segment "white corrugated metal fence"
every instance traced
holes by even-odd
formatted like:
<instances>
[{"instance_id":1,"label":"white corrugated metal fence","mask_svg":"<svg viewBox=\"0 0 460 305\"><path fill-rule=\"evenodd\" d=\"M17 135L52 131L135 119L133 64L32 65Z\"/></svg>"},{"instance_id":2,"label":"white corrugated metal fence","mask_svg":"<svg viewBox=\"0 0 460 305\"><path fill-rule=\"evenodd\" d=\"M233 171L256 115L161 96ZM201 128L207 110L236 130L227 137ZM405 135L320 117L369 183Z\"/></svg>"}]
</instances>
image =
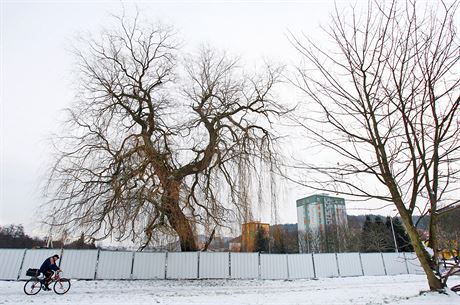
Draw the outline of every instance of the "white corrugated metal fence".
<instances>
[{"instance_id":1,"label":"white corrugated metal fence","mask_svg":"<svg viewBox=\"0 0 460 305\"><path fill-rule=\"evenodd\" d=\"M60 263L66 277L76 279L98 280L113 279L224 279L228 278L237 279L290 279L357 276L368 275L392 275L414 273L418 274L422 272L420 265L414 253L333 253L311 254L269 254L247 253L211 252L144 252L89 250L67 250L45 249L35 250L13 249L0 249L0 280L21 280L29 278L24 274L28 268L39 268L41 263L48 257L58 253L61 257Z\"/></svg>"}]
</instances>

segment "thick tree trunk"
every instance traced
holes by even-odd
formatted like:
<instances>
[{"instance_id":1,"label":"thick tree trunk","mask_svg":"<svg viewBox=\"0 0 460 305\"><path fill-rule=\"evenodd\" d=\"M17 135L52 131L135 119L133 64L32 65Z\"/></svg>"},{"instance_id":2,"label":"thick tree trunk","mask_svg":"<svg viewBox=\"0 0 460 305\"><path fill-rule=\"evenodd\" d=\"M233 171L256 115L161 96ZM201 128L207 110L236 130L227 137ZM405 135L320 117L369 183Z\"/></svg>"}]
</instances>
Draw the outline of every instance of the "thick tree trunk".
<instances>
[{"instance_id":1,"label":"thick tree trunk","mask_svg":"<svg viewBox=\"0 0 460 305\"><path fill-rule=\"evenodd\" d=\"M429 247L434 250L433 251L433 258L437 263L439 254L438 252L439 246L438 248L437 231L437 214L436 216L433 212L430 216L429 229L430 234L429 239Z\"/></svg>"},{"instance_id":2,"label":"thick tree trunk","mask_svg":"<svg viewBox=\"0 0 460 305\"><path fill-rule=\"evenodd\" d=\"M196 242L194 233L189 221L180 208L179 201L179 190L180 182L174 182L168 185L169 187L166 192L162 199L164 208L170 224L177 234L179 238L181 249L181 251L197 251L198 247Z\"/></svg>"},{"instance_id":3,"label":"thick tree trunk","mask_svg":"<svg viewBox=\"0 0 460 305\"><path fill-rule=\"evenodd\" d=\"M398 190L397 185L391 172L385 150L382 147L378 152L382 152L383 167L386 173L385 178L386 184L393 198L393 202L397 208L407 232L414 250L425 273L426 274L429 285L431 291L439 290L444 288L441 279L437 277L435 273L436 261L430 257L429 253L426 250L422 243L421 238L412 220L412 215L406 208L402 200Z\"/></svg>"},{"instance_id":4,"label":"thick tree trunk","mask_svg":"<svg viewBox=\"0 0 460 305\"><path fill-rule=\"evenodd\" d=\"M444 288L441 279L436 276L435 271L435 265L436 263L430 256L423 245L420 237L412 221L411 217L408 212L403 211L400 215L405 226L415 252L426 275L429 285L431 291L439 290Z\"/></svg>"}]
</instances>

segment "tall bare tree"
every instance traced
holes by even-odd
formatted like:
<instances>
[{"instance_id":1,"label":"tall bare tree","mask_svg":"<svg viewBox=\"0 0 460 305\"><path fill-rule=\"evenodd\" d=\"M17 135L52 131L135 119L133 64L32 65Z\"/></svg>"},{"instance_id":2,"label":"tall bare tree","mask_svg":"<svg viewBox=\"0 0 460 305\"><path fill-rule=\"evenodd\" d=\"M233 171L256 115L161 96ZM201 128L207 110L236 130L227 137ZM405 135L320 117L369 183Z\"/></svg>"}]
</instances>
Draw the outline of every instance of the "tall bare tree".
<instances>
[{"instance_id":1,"label":"tall bare tree","mask_svg":"<svg viewBox=\"0 0 460 305\"><path fill-rule=\"evenodd\" d=\"M126 18L119 18L119 28L103 32L100 38L85 40L84 46L76 51L79 68L78 100L68 109L69 116L65 126L56 138L57 158L51 169L45 194L50 198L51 212L56 218L52 225L85 231L85 235L99 239L111 236L118 240L130 239L141 242L142 247L147 246L157 232L167 233L172 231L178 236L182 251L198 250L196 235L201 224L210 227L225 226L240 216L249 215L251 199L247 194L248 184L241 181L252 181L262 174L258 169L259 162L271 163L275 161L274 144L275 137L270 128L273 119L281 114L281 109L271 96L272 88L277 83L280 70L268 67L263 74L245 74L238 61L209 48L203 48L197 56L181 55L172 29L160 26L143 27L138 24L138 19L128 22Z\"/></svg>"},{"instance_id":2,"label":"tall bare tree","mask_svg":"<svg viewBox=\"0 0 460 305\"><path fill-rule=\"evenodd\" d=\"M439 1L421 6L414 1L370 1L363 13L352 7L350 16L338 9L333 13L330 25L325 31L332 42L331 49L306 37L292 36L292 42L309 65L298 69L298 76L294 82L306 93L312 106L309 117L301 122L315 141L332 152L333 163L305 165L305 170L311 170L308 176L316 179L304 179L303 183L313 188L358 197L364 199L374 198L392 203L397 208L432 290L441 289L443 285L435 269L438 259L436 230L439 209L458 204L460 159L459 70L459 42L454 22L458 1L449 4ZM412 218L413 213L430 214L430 244L435 256L430 256L424 247Z\"/></svg>"}]
</instances>

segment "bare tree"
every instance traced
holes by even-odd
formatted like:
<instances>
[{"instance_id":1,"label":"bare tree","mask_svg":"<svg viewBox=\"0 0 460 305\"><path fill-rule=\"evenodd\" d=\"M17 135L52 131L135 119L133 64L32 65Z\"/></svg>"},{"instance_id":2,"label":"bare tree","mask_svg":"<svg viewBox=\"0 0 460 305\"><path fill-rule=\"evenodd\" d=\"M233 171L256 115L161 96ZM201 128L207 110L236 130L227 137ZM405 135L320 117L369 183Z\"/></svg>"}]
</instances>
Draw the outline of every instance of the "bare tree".
<instances>
[{"instance_id":1,"label":"bare tree","mask_svg":"<svg viewBox=\"0 0 460 305\"><path fill-rule=\"evenodd\" d=\"M57 158L51 170L46 190L56 221L55 226L86 231L85 235L99 239L111 236L118 240L131 239L142 243L141 249L150 243L156 232L174 232L178 236L182 251L198 250L196 238L200 225L215 227L226 226L231 221L249 214L251 200L247 195L248 185L240 182L265 174L257 169L260 162L272 164L275 160L274 143L275 137L271 130L272 119L282 114L280 108L271 95L273 86L277 83L280 70L268 67L263 74L246 75L238 61L209 48L203 48L198 56L181 56L172 29L160 26L140 27L137 17L133 22L119 17L119 29L105 31L99 40L85 40L85 47L77 49L80 83L78 100L68 109L69 117L60 135L56 137Z\"/></svg>"},{"instance_id":2,"label":"bare tree","mask_svg":"<svg viewBox=\"0 0 460 305\"><path fill-rule=\"evenodd\" d=\"M358 252L362 249L360 247L361 245L361 231L354 228L345 228L342 234L343 238L343 252Z\"/></svg>"},{"instance_id":3,"label":"bare tree","mask_svg":"<svg viewBox=\"0 0 460 305\"><path fill-rule=\"evenodd\" d=\"M273 227L269 230L274 232L270 235L272 235L270 239L271 247L269 247L271 253L287 253L287 245L288 239L287 232L278 225Z\"/></svg>"},{"instance_id":4,"label":"bare tree","mask_svg":"<svg viewBox=\"0 0 460 305\"><path fill-rule=\"evenodd\" d=\"M323 164L305 165L305 170L312 171L307 175L318 179L304 179L303 184L316 189L352 196L365 200L372 198L386 201L396 206L416 253L427 276L430 290L442 289L443 285L435 268L438 259L436 229L439 209L458 204L459 174L460 149L459 145L460 127L459 105L460 101L459 50L458 38L454 23L458 1L448 4L442 1L421 8L415 1L369 1L367 10L360 15L354 7L348 19L342 10L336 9L326 33L333 43L331 50L305 37L292 37L292 42L310 66L298 69L298 78L294 81L306 94L313 105L308 118L300 122L322 147L330 150L335 157L333 164ZM434 257L430 256L424 247L412 219L415 212L430 216L430 245L434 250Z\"/></svg>"},{"instance_id":5,"label":"bare tree","mask_svg":"<svg viewBox=\"0 0 460 305\"><path fill-rule=\"evenodd\" d=\"M386 252L392 248L393 242L392 236L390 231L387 226L383 222L380 216L376 216L373 221L370 220L370 216L367 216L364 224L362 230L360 243L361 251L366 252ZM394 252L394 246L393 249Z\"/></svg>"},{"instance_id":6,"label":"bare tree","mask_svg":"<svg viewBox=\"0 0 460 305\"><path fill-rule=\"evenodd\" d=\"M322 253L327 252L326 249L325 234L324 230L307 228L307 231L299 231L299 252L304 253Z\"/></svg>"},{"instance_id":7,"label":"bare tree","mask_svg":"<svg viewBox=\"0 0 460 305\"><path fill-rule=\"evenodd\" d=\"M323 253L346 252L350 249L355 249L356 247L348 243L356 242L356 239L353 239L352 233L346 225L329 224L321 228L309 228L305 231L299 231L300 252L313 253Z\"/></svg>"},{"instance_id":8,"label":"bare tree","mask_svg":"<svg viewBox=\"0 0 460 305\"><path fill-rule=\"evenodd\" d=\"M457 208L439 215L439 223L437 235L438 239L438 248L442 251L441 255L443 259L448 259L459 255L460 251L460 208Z\"/></svg>"}]
</instances>

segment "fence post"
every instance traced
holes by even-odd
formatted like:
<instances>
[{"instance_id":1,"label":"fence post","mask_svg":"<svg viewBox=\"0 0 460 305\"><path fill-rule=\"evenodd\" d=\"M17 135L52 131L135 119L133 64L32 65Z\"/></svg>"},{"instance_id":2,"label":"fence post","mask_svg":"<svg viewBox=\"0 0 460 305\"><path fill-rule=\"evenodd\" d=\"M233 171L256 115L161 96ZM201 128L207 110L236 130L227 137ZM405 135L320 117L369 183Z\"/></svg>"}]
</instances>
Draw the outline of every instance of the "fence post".
<instances>
[{"instance_id":1,"label":"fence post","mask_svg":"<svg viewBox=\"0 0 460 305\"><path fill-rule=\"evenodd\" d=\"M261 279L261 254L262 253L258 252L258 279Z\"/></svg>"},{"instance_id":2,"label":"fence post","mask_svg":"<svg viewBox=\"0 0 460 305\"><path fill-rule=\"evenodd\" d=\"M407 261L406 254L407 253L403 252L402 253L404 257L404 260L406 268L407 274L409 274L409 269Z\"/></svg>"},{"instance_id":3,"label":"fence post","mask_svg":"<svg viewBox=\"0 0 460 305\"><path fill-rule=\"evenodd\" d=\"M385 275L389 275L387 273L385 262L385 260L382 252L380 252L382 259L382 261L384 269Z\"/></svg>"},{"instance_id":4,"label":"fence post","mask_svg":"<svg viewBox=\"0 0 460 305\"><path fill-rule=\"evenodd\" d=\"M200 279L200 255L201 251L197 251L197 279Z\"/></svg>"},{"instance_id":5,"label":"fence post","mask_svg":"<svg viewBox=\"0 0 460 305\"><path fill-rule=\"evenodd\" d=\"M101 251L102 250L98 249L96 261L96 263L94 275L94 280L98 279L97 278L97 273L99 264L100 254Z\"/></svg>"},{"instance_id":6,"label":"fence post","mask_svg":"<svg viewBox=\"0 0 460 305\"><path fill-rule=\"evenodd\" d=\"M361 253L359 252L358 251L360 263L362 274L363 277L364 275L364 270L362 260Z\"/></svg>"},{"instance_id":7,"label":"fence post","mask_svg":"<svg viewBox=\"0 0 460 305\"><path fill-rule=\"evenodd\" d=\"M228 252L228 277L230 280L231 276L231 268L232 267L231 260L231 252Z\"/></svg>"},{"instance_id":8,"label":"fence post","mask_svg":"<svg viewBox=\"0 0 460 305\"><path fill-rule=\"evenodd\" d=\"M338 274L339 277L341 277L340 267L338 258L338 254L336 252L335 254L336 262Z\"/></svg>"},{"instance_id":9,"label":"fence post","mask_svg":"<svg viewBox=\"0 0 460 305\"><path fill-rule=\"evenodd\" d=\"M20 277L22 270L26 254L27 250L28 249L24 249L24 250L20 266L18 271L17 280L21 279L20 278Z\"/></svg>"},{"instance_id":10,"label":"fence post","mask_svg":"<svg viewBox=\"0 0 460 305\"><path fill-rule=\"evenodd\" d=\"M167 279L167 273L168 263L168 259L169 255L167 254L170 252L166 251L165 256L165 262L164 275L164 279Z\"/></svg>"},{"instance_id":11,"label":"fence post","mask_svg":"<svg viewBox=\"0 0 460 305\"><path fill-rule=\"evenodd\" d=\"M289 257L288 259L289 254L286 253L286 257L287 273L287 279L290 279L290 275L289 264Z\"/></svg>"},{"instance_id":12,"label":"fence post","mask_svg":"<svg viewBox=\"0 0 460 305\"><path fill-rule=\"evenodd\" d=\"M314 278L317 278L316 273L316 269L314 257L314 253L311 253L312 262L313 268Z\"/></svg>"},{"instance_id":13,"label":"fence post","mask_svg":"<svg viewBox=\"0 0 460 305\"><path fill-rule=\"evenodd\" d=\"M62 247L59 254L60 257L58 265L59 269L61 266L61 265L63 258L64 249Z\"/></svg>"},{"instance_id":14,"label":"fence post","mask_svg":"<svg viewBox=\"0 0 460 305\"><path fill-rule=\"evenodd\" d=\"M132 256L131 266L130 277L131 281L134 277L133 270L134 272L134 267L135 253L137 252L133 251Z\"/></svg>"}]
</instances>

